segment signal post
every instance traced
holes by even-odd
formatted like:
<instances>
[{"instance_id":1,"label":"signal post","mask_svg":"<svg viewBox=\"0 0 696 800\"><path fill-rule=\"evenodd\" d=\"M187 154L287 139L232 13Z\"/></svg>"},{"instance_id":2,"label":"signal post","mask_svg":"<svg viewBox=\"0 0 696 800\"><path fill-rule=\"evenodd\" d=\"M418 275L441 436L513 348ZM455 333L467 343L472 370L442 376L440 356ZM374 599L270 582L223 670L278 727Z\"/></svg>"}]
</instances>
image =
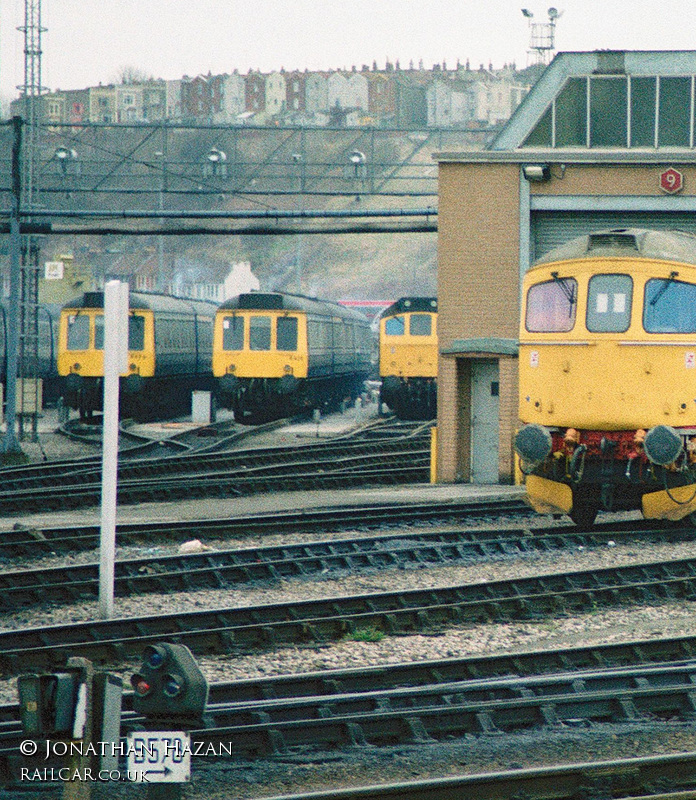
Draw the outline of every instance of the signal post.
<instances>
[{"instance_id":1,"label":"signal post","mask_svg":"<svg viewBox=\"0 0 696 800\"><path fill-rule=\"evenodd\" d=\"M136 779L148 783L147 800L182 800L183 786L190 778L190 760L191 754L189 729L203 726L208 696L208 683L188 648L179 644L162 643L148 646L144 652L140 671L132 675L131 684L134 690L133 709L147 718L147 730L130 734L128 741L128 770L130 775L140 775Z\"/></svg>"}]
</instances>

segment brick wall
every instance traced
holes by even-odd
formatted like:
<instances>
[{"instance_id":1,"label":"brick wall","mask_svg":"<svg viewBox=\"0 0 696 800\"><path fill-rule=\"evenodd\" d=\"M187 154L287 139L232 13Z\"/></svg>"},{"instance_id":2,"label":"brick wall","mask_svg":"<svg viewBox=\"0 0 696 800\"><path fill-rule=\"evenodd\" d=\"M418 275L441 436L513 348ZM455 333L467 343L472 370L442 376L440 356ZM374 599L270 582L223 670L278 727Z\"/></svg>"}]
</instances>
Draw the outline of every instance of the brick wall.
<instances>
[{"instance_id":1,"label":"brick wall","mask_svg":"<svg viewBox=\"0 0 696 800\"><path fill-rule=\"evenodd\" d=\"M481 337L517 338L519 324L519 166L515 164L475 164L441 163L439 173L438 269L439 343L441 348L447 348L457 339ZM470 473L469 429L470 425L469 366L465 358L440 357L438 378L438 480L444 482L467 481ZM517 362L502 358L500 366L500 474L503 481L512 480L512 433L517 423Z\"/></svg>"}]
</instances>

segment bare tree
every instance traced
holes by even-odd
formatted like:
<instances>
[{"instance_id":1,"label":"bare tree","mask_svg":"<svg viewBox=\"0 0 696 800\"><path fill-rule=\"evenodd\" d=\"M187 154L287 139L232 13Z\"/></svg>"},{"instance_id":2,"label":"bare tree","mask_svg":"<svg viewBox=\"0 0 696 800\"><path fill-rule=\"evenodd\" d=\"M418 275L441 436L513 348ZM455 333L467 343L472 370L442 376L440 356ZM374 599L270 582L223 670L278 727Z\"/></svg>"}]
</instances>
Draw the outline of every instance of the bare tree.
<instances>
[{"instance_id":1,"label":"bare tree","mask_svg":"<svg viewBox=\"0 0 696 800\"><path fill-rule=\"evenodd\" d=\"M124 65L119 68L115 82L115 83L126 84L134 84L151 82L155 80L153 76L146 73L145 71L131 65Z\"/></svg>"}]
</instances>

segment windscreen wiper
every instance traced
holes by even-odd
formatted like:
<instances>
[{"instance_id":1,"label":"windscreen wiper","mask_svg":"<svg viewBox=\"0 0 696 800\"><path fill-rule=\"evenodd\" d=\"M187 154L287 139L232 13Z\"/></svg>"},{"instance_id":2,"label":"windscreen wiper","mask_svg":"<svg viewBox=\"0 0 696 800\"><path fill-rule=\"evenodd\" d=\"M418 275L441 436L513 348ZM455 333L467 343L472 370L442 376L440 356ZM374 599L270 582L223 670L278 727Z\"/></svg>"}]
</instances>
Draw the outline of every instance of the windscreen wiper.
<instances>
[{"instance_id":1,"label":"windscreen wiper","mask_svg":"<svg viewBox=\"0 0 696 800\"><path fill-rule=\"evenodd\" d=\"M551 274L554 281L558 284L569 303L569 316L572 316L572 308L576 301L575 294L575 287L573 284L569 284L567 278L560 278L558 272L554 270Z\"/></svg>"},{"instance_id":2,"label":"windscreen wiper","mask_svg":"<svg viewBox=\"0 0 696 800\"><path fill-rule=\"evenodd\" d=\"M671 283L673 283L676 278L679 274L678 272L672 270L668 278L664 279L663 283L658 290L655 295L650 301L650 305L655 306L660 298L666 291Z\"/></svg>"}]
</instances>

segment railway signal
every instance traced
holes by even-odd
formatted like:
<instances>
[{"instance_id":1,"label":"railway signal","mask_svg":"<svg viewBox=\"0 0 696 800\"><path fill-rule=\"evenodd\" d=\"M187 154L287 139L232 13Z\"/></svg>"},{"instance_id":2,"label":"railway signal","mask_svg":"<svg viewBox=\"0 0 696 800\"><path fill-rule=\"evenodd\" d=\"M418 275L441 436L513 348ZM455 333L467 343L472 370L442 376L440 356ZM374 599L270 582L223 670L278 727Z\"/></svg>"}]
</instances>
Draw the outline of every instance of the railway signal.
<instances>
[{"instance_id":1,"label":"railway signal","mask_svg":"<svg viewBox=\"0 0 696 800\"><path fill-rule=\"evenodd\" d=\"M160 643L146 646L140 671L132 675L131 684L134 690L133 709L154 721L171 723L175 721L183 727L194 725L201 721L206 707L208 695L208 683L188 648L182 644Z\"/></svg>"}]
</instances>

